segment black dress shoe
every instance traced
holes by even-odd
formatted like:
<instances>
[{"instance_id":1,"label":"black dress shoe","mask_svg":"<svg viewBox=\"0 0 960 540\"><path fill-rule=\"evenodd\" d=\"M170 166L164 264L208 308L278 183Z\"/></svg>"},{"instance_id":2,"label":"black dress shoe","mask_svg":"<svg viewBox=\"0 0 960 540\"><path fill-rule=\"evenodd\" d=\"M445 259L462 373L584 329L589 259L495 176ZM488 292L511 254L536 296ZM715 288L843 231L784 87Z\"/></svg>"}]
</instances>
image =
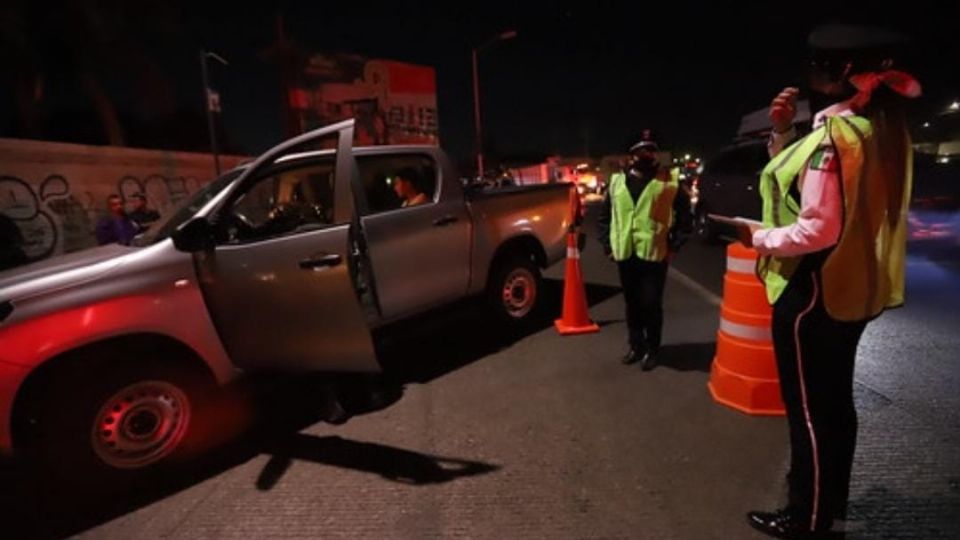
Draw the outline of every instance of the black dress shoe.
<instances>
[{"instance_id":1,"label":"black dress shoe","mask_svg":"<svg viewBox=\"0 0 960 540\"><path fill-rule=\"evenodd\" d=\"M753 511L747 513L747 520L753 528L770 536L786 539L807 539L826 538L826 532L819 527L814 531L810 530L809 522L798 518L788 510L779 510L774 512L767 512ZM828 524L826 530L830 529Z\"/></svg>"},{"instance_id":2,"label":"black dress shoe","mask_svg":"<svg viewBox=\"0 0 960 540\"><path fill-rule=\"evenodd\" d=\"M648 351L643 356L641 360L641 369L644 371L649 371L653 369L657 364L657 360L656 353Z\"/></svg>"},{"instance_id":3,"label":"black dress shoe","mask_svg":"<svg viewBox=\"0 0 960 540\"><path fill-rule=\"evenodd\" d=\"M640 360L640 356L635 349L630 349L629 352L622 357L622 363L625 365L629 365L634 363Z\"/></svg>"}]
</instances>

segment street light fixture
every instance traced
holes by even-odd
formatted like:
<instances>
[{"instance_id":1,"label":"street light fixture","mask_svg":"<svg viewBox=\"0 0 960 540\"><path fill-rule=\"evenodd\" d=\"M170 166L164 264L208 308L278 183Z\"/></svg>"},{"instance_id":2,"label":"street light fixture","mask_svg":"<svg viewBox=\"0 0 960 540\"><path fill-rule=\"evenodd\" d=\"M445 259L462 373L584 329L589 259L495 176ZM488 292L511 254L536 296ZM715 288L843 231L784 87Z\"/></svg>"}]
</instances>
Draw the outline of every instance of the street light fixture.
<instances>
[{"instance_id":1,"label":"street light fixture","mask_svg":"<svg viewBox=\"0 0 960 540\"><path fill-rule=\"evenodd\" d=\"M472 49L473 87L476 136L477 165L478 177L482 180L484 176L484 166L482 140L482 133L480 107L478 65L478 54L486 48L493 45L498 42L507 40L517 37L517 32L513 30L503 32L492 38L479 46Z\"/></svg>"},{"instance_id":2,"label":"street light fixture","mask_svg":"<svg viewBox=\"0 0 960 540\"><path fill-rule=\"evenodd\" d=\"M207 62L207 58L212 58L219 62L225 66L229 65L225 59L213 52L201 50L200 56L202 79L204 90L204 102L207 118L209 135L211 143L211 149L214 159L216 177L220 176L221 172L214 120L213 113L220 112L219 95L210 88Z\"/></svg>"}]
</instances>

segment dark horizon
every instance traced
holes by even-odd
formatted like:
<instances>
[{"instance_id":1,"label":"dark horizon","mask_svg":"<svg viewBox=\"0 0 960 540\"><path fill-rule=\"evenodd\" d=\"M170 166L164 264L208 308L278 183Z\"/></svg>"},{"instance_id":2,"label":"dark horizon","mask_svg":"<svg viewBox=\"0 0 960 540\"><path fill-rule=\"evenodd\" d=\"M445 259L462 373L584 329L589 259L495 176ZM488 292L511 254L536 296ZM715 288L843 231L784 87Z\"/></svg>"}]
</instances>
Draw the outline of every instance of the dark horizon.
<instances>
[{"instance_id":1,"label":"dark horizon","mask_svg":"<svg viewBox=\"0 0 960 540\"><path fill-rule=\"evenodd\" d=\"M100 6L104 20L91 40L70 12L19 6L5 9L20 14L27 39L21 51L6 43L7 76L27 64L44 72L41 139L106 144L84 88L83 65L96 72L116 106L129 145L200 151L209 147L202 113L198 51L207 47L231 61L227 68L211 63L211 79L221 94L223 151L256 153L283 139L279 68L264 55L276 39L276 16L282 13L286 34L305 52L346 52L436 67L441 145L460 160L468 162L474 147L470 48L506 30L518 31L518 37L485 50L480 59L481 98L486 152L493 157L622 153L644 127L656 129L665 148L707 156L733 138L742 115L765 106L783 86L801 83L806 35L816 24L858 13L856 4L815 3L804 12L790 15L768 13L766 3L749 2L733 7L678 2L650 7L583 6L573 2L429 8L395 4L389 7L325 6L291 1L242 9L219 1L191 7L178 0L152 0L135 9L121 5ZM960 7L913 3L910 12L872 11L858 18L900 30L914 39L913 71L925 86L925 96L914 107L915 126L960 96L960 45L954 37ZM28 137L18 117L15 84L5 84L1 94L0 137ZM73 51L79 42L90 50Z\"/></svg>"}]
</instances>

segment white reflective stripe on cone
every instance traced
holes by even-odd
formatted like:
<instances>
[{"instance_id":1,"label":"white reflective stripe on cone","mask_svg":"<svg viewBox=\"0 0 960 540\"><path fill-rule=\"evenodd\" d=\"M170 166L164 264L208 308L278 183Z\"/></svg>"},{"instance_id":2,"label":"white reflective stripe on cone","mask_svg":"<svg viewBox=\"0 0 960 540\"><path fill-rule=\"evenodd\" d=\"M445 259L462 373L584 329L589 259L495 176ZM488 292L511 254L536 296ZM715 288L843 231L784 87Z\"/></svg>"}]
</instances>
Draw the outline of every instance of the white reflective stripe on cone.
<instances>
[{"instance_id":1,"label":"white reflective stripe on cone","mask_svg":"<svg viewBox=\"0 0 960 540\"><path fill-rule=\"evenodd\" d=\"M568 247L567 250L567 258L570 259L578 259L580 258L580 254L578 249L576 248L572 248Z\"/></svg>"},{"instance_id":2,"label":"white reflective stripe on cone","mask_svg":"<svg viewBox=\"0 0 960 540\"><path fill-rule=\"evenodd\" d=\"M726 267L728 271L743 274L755 274L756 262L754 259L748 259L732 257L727 257Z\"/></svg>"},{"instance_id":3,"label":"white reflective stripe on cone","mask_svg":"<svg viewBox=\"0 0 960 540\"><path fill-rule=\"evenodd\" d=\"M742 339L754 341L772 341L772 332L770 327L761 326L747 325L732 322L722 317L721 316L719 330L730 336Z\"/></svg>"}]
</instances>

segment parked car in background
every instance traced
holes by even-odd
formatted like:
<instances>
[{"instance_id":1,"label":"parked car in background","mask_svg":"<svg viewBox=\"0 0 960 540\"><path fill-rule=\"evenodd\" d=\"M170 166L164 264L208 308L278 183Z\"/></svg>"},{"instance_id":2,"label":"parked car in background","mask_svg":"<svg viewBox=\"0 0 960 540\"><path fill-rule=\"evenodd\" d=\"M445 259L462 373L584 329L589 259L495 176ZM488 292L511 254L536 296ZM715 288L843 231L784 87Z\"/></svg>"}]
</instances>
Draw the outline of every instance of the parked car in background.
<instances>
[{"instance_id":1,"label":"parked car in background","mask_svg":"<svg viewBox=\"0 0 960 540\"><path fill-rule=\"evenodd\" d=\"M914 154L914 178L908 227L909 242L916 251L940 257L960 258L960 159L956 159L928 154Z\"/></svg>"},{"instance_id":2,"label":"parked car in background","mask_svg":"<svg viewBox=\"0 0 960 540\"><path fill-rule=\"evenodd\" d=\"M762 206L758 190L758 184L760 173L769 160L765 139L752 139L728 146L706 161L698 183L698 199L695 209L695 221L697 233L706 241L714 241L722 237L733 237L734 233L731 229L708 219L707 214L729 215L761 220Z\"/></svg>"},{"instance_id":3,"label":"parked car in background","mask_svg":"<svg viewBox=\"0 0 960 540\"><path fill-rule=\"evenodd\" d=\"M699 201L695 208L697 232L706 241L735 238L735 232L729 227L710 220L706 216L711 213L729 216L737 216L758 220L762 219L762 205L758 190L759 175L769 160L765 140L750 140L728 146L706 162L699 183ZM908 231L911 250L935 253L939 256L960 256L960 165L960 160L930 154L914 153L913 187L908 222Z\"/></svg>"},{"instance_id":4,"label":"parked car in background","mask_svg":"<svg viewBox=\"0 0 960 540\"><path fill-rule=\"evenodd\" d=\"M584 203L601 201L605 192L605 185L602 181L597 167L593 167L586 163L577 165L574 171L574 181L581 198Z\"/></svg>"}]
</instances>

